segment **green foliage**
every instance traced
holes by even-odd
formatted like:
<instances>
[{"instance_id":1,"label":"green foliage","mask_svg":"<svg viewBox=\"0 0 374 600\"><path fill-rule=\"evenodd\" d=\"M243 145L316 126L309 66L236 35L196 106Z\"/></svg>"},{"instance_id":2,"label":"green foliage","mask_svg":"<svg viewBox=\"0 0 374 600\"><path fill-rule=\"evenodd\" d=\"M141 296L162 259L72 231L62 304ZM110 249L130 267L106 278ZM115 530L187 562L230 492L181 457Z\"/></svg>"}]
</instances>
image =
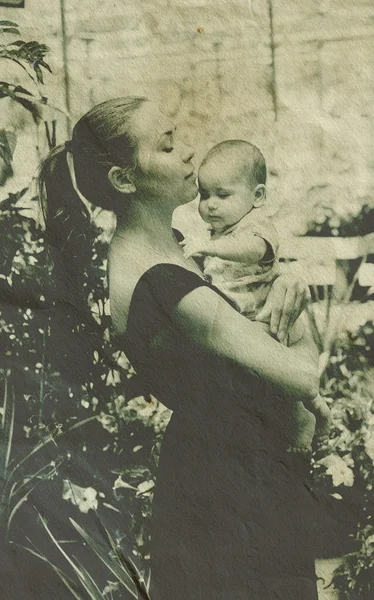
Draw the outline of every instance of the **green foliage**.
<instances>
[{"instance_id":1,"label":"green foliage","mask_svg":"<svg viewBox=\"0 0 374 600\"><path fill-rule=\"evenodd\" d=\"M114 345L110 335L110 321L106 276L106 259L110 234L92 224L92 256L82 271L82 300L86 302L95 327L95 348L89 358L89 368L83 371L81 381L73 384L60 374L56 351L61 347L60 333L54 329L53 310L58 306L53 261L45 244L43 231L27 213L23 205L26 189L11 195L1 203L0 218L1 259L0 268L0 338L3 350L0 366L0 377L4 400L1 439L0 475L3 483L0 507L1 539L21 543L14 537L18 519L24 507L38 490L57 481L69 481L70 489L61 489L59 493L62 502L84 515L91 511L121 511L121 529L114 532L114 542L120 550L123 541L143 567L142 577L148 576L144 567L149 559L149 524L155 472L162 436L171 413L154 399L132 394L129 386L136 378L136 374L121 349ZM78 462L72 471L70 455L89 444L92 424L99 429L98 441L102 439L103 464L97 464L97 482L88 480ZM77 584L45 549L30 547L26 548L47 561L76 597L86 597L87 591L82 595ZM12 442L14 426L17 434L17 446ZM108 573L108 582L113 581L113 574ZM88 327L88 316L81 326ZM83 579L89 581L88 573Z\"/></svg>"},{"instance_id":2,"label":"green foliage","mask_svg":"<svg viewBox=\"0 0 374 600\"><path fill-rule=\"evenodd\" d=\"M357 550L347 556L335 573L334 584L346 600L358 599L367 600L372 597L374 568L374 526L372 519L374 508L373 484L374 478L374 367L372 351L374 334L374 321L370 320L353 331L343 331L334 341L330 351L330 357L324 376L324 384L321 392L327 399L331 406L333 417L332 429L328 441L315 457L314 468L314 476L317 485L326 485L328 489L335 492L337 498L344 498L349 490L357 505L359 501L359 517L355 538Z\"/></svg>"},{"instance_id":3,"label":"green foliage","mask_svg":"<svg viewBox=\"0 0 374 600\"><path fill-rule=\"evenodd\" d=\"M53 262L44 242L43 232L22 207L24 190L3 200L0 215L0 237L2 245L0 275L2 298L9 298L0 305L0 337L3 349L1 366L3 398L1 476L4 483L1 507L2 536L10 539L20 511L37 488L61 477L66 481L67 455L70 450L70 436L79 431L83 432L94 423L101 428L106 441L106 460L103 477L108 480L108 490L80 478L79 464L69 480L71 493L66 489L61 500L83 515L110 505L109 511L120 507L123 524L122 531L115 531L113 545L119 549L124 538L136 558L147 561L149 557L148 527L159 447L171 413L154 398L131 393L136 374L122 350L114 344L110 334L110 316L106 276L106 261L110 233L92 224L92 257L83 270L82 291L94 323L99 342L91 357L91 368L82 375L82 381L73 386L61 378L48 348L60 345L48 312L56 303ZM369 593L374 560L369 551L374 533L369 516L373 512L374 444L373 386L371 349L374 335L374 322L369 321L353 332L344 332L333 340L324 376L322 392L331 404L333 412L333 427L329 442L315 457L314 471L316 484L325 483L343 498L346 490L355 489L361 500L361 519L357 529L358 551L348 556L336 576L336 585L345 592ZM85 566L78 560L71 576L43 550L29 546L30 550L49 563L75 598L95 597L106 598L102 588L97 591ZM129 569L129 563L120 567L114 554L115 566L108 567L107 587L115 595L123 584L113 574L113 569ZM12 443L15 427L25 443L15 447ZM81 525L72 523L79 535L92 535ZM87 545L101 562L99 547L93 542ZM40 461L48 448L57 449L55 453ZM71 407L68 414L60 412L67 400ZM109 456L116 457L115 466L110 467ZM148 573L141 572L139 580Z\"/></svg>"},{"instance_id":4,"label":"green foliage","mask_svg":"<svg viewBox=\"0 0 374 600\"><path fill-rule=\"evenodd\" d=\"M26 41L19 39L9 42L0 44L0 59L11 61L22 69L33 83L35 88L34 93L21 86L8 82L0 81L0 99L7 97L18 103L30 112L35 122L38 123L41 118L41 105L46 104L47 100L40 90L40 85L44 85L44 78L43 69L51 73L51 69L45 59L50 49L45 45L35 41ZM0 35L14 34L19 35L18 25L10 21L0 21Z\"/></svg>"},{"instance_id":5,"label":"green foliage","mask_svg":"<svg viewBox=\"0 0 374 600\"><path fill-rule=\"evenodd\" d=\"M323 203L316 205L314 211L314 215L310 220L307 226L307 236L336 237L350 237L366 235L373 232L374 228L374 200L370 199L365 204L361 205L351 202L348 206L344 206L344 203L337 203L331 206Z\"/></svg>"}]
</instances>

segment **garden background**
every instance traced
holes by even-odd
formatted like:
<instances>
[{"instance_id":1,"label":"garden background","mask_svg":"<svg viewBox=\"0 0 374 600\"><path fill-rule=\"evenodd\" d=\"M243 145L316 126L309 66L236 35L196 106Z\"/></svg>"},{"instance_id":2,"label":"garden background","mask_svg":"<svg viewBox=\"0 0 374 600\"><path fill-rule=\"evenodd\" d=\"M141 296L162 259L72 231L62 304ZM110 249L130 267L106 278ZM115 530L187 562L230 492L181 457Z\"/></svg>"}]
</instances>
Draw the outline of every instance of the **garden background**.
<instances>
[{"instance_id":1,"label":"garden background","mask_svg":"<svg viewBox=\"0 0 374 600\"><path fill-rule=\"evenodd\" d=\"M42 220L32 180L38 163L51 146L66 140L76 119L98 101L126 94L144 94L158 100L173 117L196 150L196 164L211 145L223 139L239 137L250 140L262 148L269 166L269 198L283 239L281 249L284 267L300 266L311 287L313 303L309 310L312 327L321 351L321 386L333 409L334 425L328 446L315 457L315 486L329 486L337 501L351 495L360 501L355 550L344 559L318 565L329 584L328 566L341 564L335 581L343 599L369 600L374 593L374 528L372 524L374 459L373 359L370 351L374 335L373 270L374 192L373 111L374 83L374 7L369 0L252 0L134 0L130 2L102 0L28 0L24 9L0 8L2 25L0 57L1 76L0 203L1 254L0 264L3 415L1 473L4 484L1 528L6 540L19 507L40 479L53 478L55 464L41 474L30 473L20 449L25 442L32 457L36 450L85 420L96 419L108 433L108 448L113 449L121 438L124 468L113 477L113 488L129 509L126 529L135 558L148 559L148 540L142 524L148 520L158 451L169 414L156 400L134 396L130 383L135 375L122 352L112 346L109 335L109 309L105 294L105 256L113 225L112 217L103 211L93 211L93 250L87 265L84 293L96 323L101 327L103 343L92 356L83 381L71 385L58 375L64 345L51 326L55 301L52 260L44 241ZM75 495L64 489L65 500L76 505L77 513L88 513L101 501L97 491L76 480ZM75 423L61 417L57 408L68 398L76 404ZM321 598L338 597L332 587L321 591ZM114 592L108 587L101 591L104 598ZM16 44L37 40L39 45Z\"/></svg>"}]
</instances>

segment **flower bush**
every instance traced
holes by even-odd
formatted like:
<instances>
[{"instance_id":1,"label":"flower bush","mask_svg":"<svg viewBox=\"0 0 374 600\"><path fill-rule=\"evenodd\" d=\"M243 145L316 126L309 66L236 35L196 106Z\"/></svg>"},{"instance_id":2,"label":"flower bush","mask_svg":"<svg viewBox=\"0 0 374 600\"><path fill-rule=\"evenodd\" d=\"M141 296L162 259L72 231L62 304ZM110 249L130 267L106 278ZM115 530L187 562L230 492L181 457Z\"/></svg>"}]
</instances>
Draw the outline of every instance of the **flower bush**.
<instances>
[{"instance_id":1,"label":"flower bush","mask_svg":"<svg viewBox=\"0 0 374 600\"><path fill-rule=\"evenodd\" d=\"M374 197L368 197L364 199L356 199L342 190L331 190L331 196L327 199L320 200L314 205L306 227L308 236L335 237L351 237L365 235L374 232Z\"/></svg>"},{"instance_id":2,"label":"flower bush","mask_svg":"<svg viewBox=\"0 0 374 600\"><path fill-rule=\"evenodd\" d=\"M1 448L8 447L11 470L0 456L0 474L5 485L0 508L1 541L12 538L12 529L21 506L37 485L54 485L61 480L60 498L67 508L71 506L84 516L94 512L121 513L122 526L114 534L114 543L123 544L124 539L132 555L143 568L149 559L149 539L148 528L157 461L163 433L171 413L153 397L131 396L128 384L137 376L122 350L114 345L110 335L110 318L106 279L106 255L111 234L92 223L92 259L83 270L83 297L95 323L95 347L85 364L81 380L72 382L60 373L61 357L57 356L61 344L60 333L54 326L54 311L58 305L54 276L54 266L41 227L22 210L23 191L3 200L0 209L0 235L2 247L0 271L0 337L3 351L0 366L0 376L4 399L2 411L5 425L1 433ZM90 452L90 442L96 453L99 449L103 457L97 463L97 470L90 479L74 453ZM52 446L56 448L35 477L33 470L38 471L32 457L40 457L40 451ZM102 430L96 438L103 444L97 449L89 429L94 424ZM9 402L10 389L14 397L14 404ZM11 443L17 437L17 446Z\"/></svg>"},{"instance_id":3,"label":"flower bush","mask_svg":"<svg viewBox=\"0 0 374 600\"><path fill-rule=\"evenodd\" d=\"M334 583L346 600L354 598L365 600L372 598L374 587L374 524L372 520L374 512L374 496L373 492L374 472L374 359L371 351L374 340L374 320L369 320L354 331L343 331L334 342L324 378L322 392L331 404L333 419L333 424L329 440L321 452L322 457L317 455L314 465L315 479L317 483L325 482L338 497L343 499L349 489L359 506L359 515L355 539L356 550L347 555L335 574Z\"/></svg>"}]
</instances>

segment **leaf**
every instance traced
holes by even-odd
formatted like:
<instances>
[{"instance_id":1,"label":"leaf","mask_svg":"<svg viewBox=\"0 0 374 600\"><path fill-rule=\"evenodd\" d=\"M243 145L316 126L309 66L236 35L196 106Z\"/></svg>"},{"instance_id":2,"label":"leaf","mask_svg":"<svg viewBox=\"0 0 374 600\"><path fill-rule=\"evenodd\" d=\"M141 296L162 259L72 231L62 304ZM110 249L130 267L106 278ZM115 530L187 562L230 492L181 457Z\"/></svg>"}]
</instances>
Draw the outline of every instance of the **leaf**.
<instances>
[{"instance_id":1,"label":"leaf","mask_svg":"<svg viewBox=\"0 0 374 600\"><path fill-rule=\"evenodd\" d=\"M38 62L35 62L33 66L33 68L36 74L38 82L42 84L44 83L43 78L43 74Z\"/></svg>"},{"instance_id":2,"label":"leaf","mask_svg":"<svg viewBox=\"0 0 374 600\"><path fill-rule=\"evenodd\" d=\"M133 562L130 557L125 557L118 549L115 544L108 530L104 527L105 532L111 545L112 549L116 556L119 562L125 570L130 572L131 576L137 587L138 591L138 596L143 600L150 600L146 586L143 578L139 572L136 566Z\"/></svg>"},{"instance_id":3,"label":"leaf","mask_svg":"<svg viewBox=\"0 0 374 600\"><path fill-rule=\"evenodd\" d=\"M9 381L6 377L4 387L4 393L3 414L1 436L1 460L0 469L1 477L5 480L8 467L12 443L14 424L15 407L14 390L12 385L9 390Z\"/></svg>"},{"instance_id":4,"label":"leaf","mask_svg":"<svg viewBox=\"0 0 374 600\"><path fill-rule=\"evenodd\" d=\"M2 29L3 33L11 33L19 35L20 34L19 29L11 27L7 28Z\"/></svg>"},{"instance_id":5,"label":"leaf","mask_svg":"<svg viewBox=\"0 0 374 600\"><path fill-rule=\"evenodd\" d=\"M61 579L70 592L76 600L85 600L74 588L70 579L66 576L64 572L51 563L49 563Z\"/></svg>"},{"instance_id":6,"label":"leaf","mask_svg":"<svg viewBox=\"0 0 374 600\"><path fill-rule=\"evenodd\" d=\"M38 514L43 526L54 543L61 553L69 563L75 572L83 586L90 595L93 600L102 600L102 596L96 584L92 578L82 566L79 562L75 563L71 557L65 552L50 530L44 518L38 512Z\"/></svg>"},{"instance_id":7,"label":"leaf","mask_svg":"<svg viewBox=\"0 0 374 600\"><path fill-rule=\"evenodd\" d=\"M7 43L7 47L12 46L23 46L26 42L22 40L16 40L14 41L13 41L8 44Z\"/></svg>"},{"instance_id":8,"label":"leaf","mask_svg":"<svg viewBox=\"0 0 374 600\"><path fill-rule=\"evenodd\" d=\"M14 517L22 505L23 504L27 501L29 496L38 484L40 482L37 482L31 489L27 491L25 495L19 500L12 510L8 519L7 526L7 531L9 531L12 521Z\"/></svg>"},{"instance_id":9,"label":"leaf","mask_svg":"<svg viewBox=\"0 0 374 600\"><path fill-rule=\"evenodd\" d=\"M23 549L45 562L55 571L64 583L76 600L85 600L74 588L75 584L62 570L57 567L42 554L32 549L22 545L14 542L9 542L14 545Z\"/></svg>"},{"instance_id":10,"label":"leaf","mask_svg":"<svg viewBox=\"0 0 374 600\"><path fill-rule=\"evenodd\" d=\"M50 436L45 439L37 444L29 453L14 466L11 475L26 461L35 453L42 449L46 445L50 443L55 441L55 438L59 438L76 429L92 421L97 420L97 416L93 416L78 422L66 430L60 433L55 436Z\"/></svg>"},{"instance_id":11,"label":"leaf","mask_svg":"<svg viewBox=\"0 0 374 600\"><path fill-rule=\"evenodd\" d=\"M40 110L38 104L33 100L34 96L27 90L21 86L14 86L6 82L0 82L0 99L5 97L9 97L16 102L20 104L27 110L31 113L34 121L37 125L40 122L41 116ZM25 95L30 97L30 101L28 98L24 98Z\"/></svg>"},{"instance_id":12,"label":"leaf","mask_svg":"<svg viewBox=\"0 0 374 600\"><path fill-rule=\"evenodd\" d=\"M0 28L7 27L13 27L18 28L18 24L12 21L8 21L4 20L6 21L0 21Z\"/></svg>"},{"instance_id":13,"label":"leaf","mask_svg":"<svg viewBox=\"0 0 374 600\"><path fill-rule=\"evenodd\" d=\"M104 600L100 590L97 585L94 579L81 563L76 559L77 566L80 570L81 575L78 575L80 580L82 584L90 595L93 600Z\"/></svg>"},{"instance_id":14,"label":"leaf","mask_svg":"<svg viewBox=\"0 0 374 600\"><path fill-rule=\"evenodd\" d=\"M137 598L136 586L132 578L124 568L123 568L115 561L110 557L106 548L104 548L73 520L70 517L70 521L79 534L80 534L89 546L112 573L116 576L118 580L133 597Z\"/></svg>"},{"instance_id":15,"label":"leaf","mask_svg":"<svg viewBox=\"0 0 374 600\"><path fill-rule=\"evenodd\" d=\"M50 66L43 60L41 60L39 61L41 66L45 68L47 70L52 74L52 70Z\"/></svg>"}]
</instances>

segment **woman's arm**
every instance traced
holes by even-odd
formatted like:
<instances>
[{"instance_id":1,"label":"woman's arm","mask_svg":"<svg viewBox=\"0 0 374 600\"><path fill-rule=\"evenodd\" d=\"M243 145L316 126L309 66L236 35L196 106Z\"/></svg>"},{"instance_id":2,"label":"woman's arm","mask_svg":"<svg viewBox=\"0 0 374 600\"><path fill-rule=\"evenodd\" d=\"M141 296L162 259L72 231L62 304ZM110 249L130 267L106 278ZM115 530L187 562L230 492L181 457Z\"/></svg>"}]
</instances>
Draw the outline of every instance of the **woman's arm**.
<instances>
[{"instance_id":1,"label":"woman's arm","mask_svg":"<svg viewBox=\"0 0 374 600\"><path fill-rule=\"evenodd\" d=\"M317 356L307 334L302 344L298 344L296 349L285 347L266 334L259 323L253 323L238 313L221 297L208 287L203 286L196 289L186 295L178 304L173 314L174 321L190 339L209 352L231 361L277 386L296 399L303 400L307 405L317 396L319 385Z\"/></svg>"}]
</instances>

